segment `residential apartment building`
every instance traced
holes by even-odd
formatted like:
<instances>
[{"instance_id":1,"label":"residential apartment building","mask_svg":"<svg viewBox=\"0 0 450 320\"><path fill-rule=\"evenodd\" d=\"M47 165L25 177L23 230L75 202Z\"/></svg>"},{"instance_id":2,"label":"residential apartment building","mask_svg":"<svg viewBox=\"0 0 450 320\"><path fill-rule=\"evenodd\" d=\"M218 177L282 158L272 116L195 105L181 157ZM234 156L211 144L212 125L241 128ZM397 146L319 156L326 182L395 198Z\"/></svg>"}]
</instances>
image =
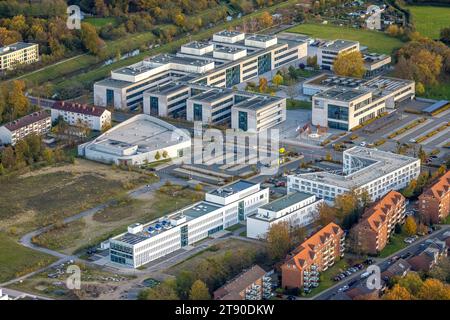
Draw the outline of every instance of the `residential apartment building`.
<instances>
[{"instance_id":1,"label":"residential apartment building","mask_svg":"<svg viewBox=\"0 0 450 320\"><path fill-rule=\"evenodd\" d=\"M318 216L318 206L324 201L313 195L301 192L294 192L271 202L258 208L257 213L252 215L247 218L247 237L257 239L263 239L265 238L270 227L277 223L286 222L292 227L301 227L306 226L314 222Z\"/></svg>"},{"instance_id":2,"label":"residential apartment building","mask_svg":"<svg viewBox=\"0 0 450 320\"><path fill-rule=\"evenodd\" d=\"M110 239L110 258L111 262L135 268L202 240L224 229L234 225L241 221L245 220L248 215L256 211L258 207L267 203L269 199L269 189L261 189L260 184L256 184L246 181L238 181L207 193L204 200L144 225L140 224L130 225L127 232Z\"/></svg>"},{"instance_id":3,"label":"residential apartment building","mask_svg":"<svg viewBox=\"0 0 450 320\"><path fill-rule=\"evenodd\" d=\"M394 231L397 224L403 224L405 219L405 199L398 191L391 191L365 211L361 219L351 232L354 236L354 242L355 250L369 254L376 254L383 250L388 242L391 235Z\"/></svg>"},{"instance_id":4,"label":"residential apartment building","mask_svg":"<svg viewBox=\"0 0 450 320\"><path fill-rule=\"evenodd\" d=\"M419 197L419 210L420 214L424 217L427 222L432 223L438 223L445 219L449 215L450 211L450 171L447 171L439 180L430 187L425 190Z\"/></svg>"},{"instance_id":5,"label":"residential apartment building","mask_svg":"<svg viewBox=\"0 0 450 320\"><path fill-rule=\"evenodd\" d=\"M257 265L255 265L244 271L223 286L216 290L213 294L215 300L256 300L269 299L272 293L271 286L271 278L264 269Z\"/></svg>"},{"instance_id":6,"label":"residential apartment building","mask_svg":"<svg viewBox=\"0 0 450 320\"><path fill-rule=\"evenodd\" d=\"M330 223L304 242L291 253L281 267L282 275L282 287L286 289L293 288L305 288L317 287L319 282L320 272L325 271L344 255L345 247L344 243L345 239L344 231L340 227L334 223Z\"/></svg>"},{"instance_id":7,"label":"residential apartment building","mask_svg":"<svg viewBox=\"0 0 450 320\"><path fill-rule=\"evenodd\" d=\"M89 106L85 104L72 103L62 101L64 102L58 102L53 105L51 109L51 113L52 123L60 119L61 119L70 125L75 125L79 123L83 123L89 126L90 129L98 131L101 131L111 125L111 112L106 109L101 107Z\"/></svg>"},{"instance_id":8,"label":"residential apartment building","mask_svg":"<svg viewBox=\"0 0 450 320\"><path fill-rule=\"evenodd\" d=\"M358 126L363 124L367 121L381 115L390 110L394 109L398 103L415 97L415 85L414 81L393 78L379 77L368 80L345 77L333 76L326 74L322 74L303 83L303 93L307 95L312 95L312 124L315 125L348 131Z\"/></svg>"},{"instance_id":9,"label":"residential apartment building","mask_svg":"<svg viewBox=\"0 0 450 320\"><path fill-rule=\"evenodd\" d=\"M331 204L337 195L348 192L353 189L357 192L366 190L372 201L376 201L392 190L399 190L406 187L412 179L417 179L420 173L420 159L374 149L366 148L356 146L343 152L343 164L342 171L338 172L318 172L293 175L288 176L288 192L299 191L313 194Z\"/></svg>"},{"instance_id":10,"label":"residential apartment building","mask_svg":"<svg viewBox=\"0 0 450 320\"><path fill-rule=\"evenodd\" d=\"M19 65L26 64L30 64L39 61L39 45L31 43L17 42L0 48L0 71L12 69Z\"/></svg>"},{"instance_id":11,"label":"residential apartment building","mask_svg":"<svg viewBox=\"0 0 450 320\"><path fill-rule=\"evenodd\" d=\"M153 89L173 81L202 84L217 87L230 88L242 82L247 81L274 69L297 62L305 58L307 54L307 43L301 40L279 38L275 36L246 34L234 31L222 31L213 35L212 41L196 41L183 45L175 55L164 54L148 58L141 62L127 67L112 71L110 78L94 83L94 104L100 106L113 106L118 109L129 109L145 103L142 99L146 90ZM171 115L172 111L176 115L183 111L181 106L173 104L166 109L162 108L160 113Z\"/></svg>"},{"instance_id":12,"label":"residential apartment building","mask_svg":"<svg viewBox=\"0 0 450 320\"><path fill-rule=\"evenodd\" d=\"M0 127L0 144L9 144L14 145L20 140L31 134L43 135L51 131L51 118L50 114L45 111L38 111L8 123Z\"/></svg>"}]
</instances>

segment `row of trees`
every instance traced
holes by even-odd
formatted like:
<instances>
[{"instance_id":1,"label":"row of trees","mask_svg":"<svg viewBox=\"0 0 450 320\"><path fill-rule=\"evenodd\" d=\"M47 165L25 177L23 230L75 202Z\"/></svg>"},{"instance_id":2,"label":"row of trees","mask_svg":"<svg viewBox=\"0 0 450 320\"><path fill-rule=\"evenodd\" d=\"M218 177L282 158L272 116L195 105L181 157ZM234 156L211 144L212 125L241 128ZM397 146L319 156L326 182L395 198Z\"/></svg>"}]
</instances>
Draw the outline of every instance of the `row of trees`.
<instances>
[{"instance_id":1,"label":"row of trees","mask_svg":"<svg viewBox=\"0 0 450 320\"><path fill-rule=\"evenodd\" d=\"M8 146L4 148L0 154L0 176L12 171L21 169L34 164L35 163L43 162L46 164L53 164L57 162L67 161L68 158L64 151L60 149L52 149L43 146L42 139L40 136L32 134L21 140L14 146Z\"/></svg>"},{"instance_id":2,"label":"row of trees","mask_svg":"<svg viewBox=\"0 0 450 320\"><path fill-rule=\"evenodd\" d=\"M16 80L8 83L4 82L0 84L0 123L10 122L30 113L37 109L31 105L30 105L29 101L25 95L25 85L23 81Z\"/></svg>"},{"instance_id":3,"label":"row of trees","mask_svg":"<svg viewBox=\"0 0 450 320\"><path fill-rule=\"evenodd\" d=\"M183 271L174 279L170 278L153 288L141 291L138 297L143 300L207 300L212 299L208 288L202 280L196 279L193 273L189 271Z\"/></svg>"},{"instance_id":4,"label":"row of trees","mask_svg":"<svg viewBox=\"0 0 450 320\"><path fill-rule=\"evenodd\" d=\"M447 284L438 279L432 278L427 278L423 280L420 275L414 272L410 272L403 278L394 280L393 286L389 289L387 291L383 298L386 300L450 300L450 285Z\"/></svg>"}]
</instances>

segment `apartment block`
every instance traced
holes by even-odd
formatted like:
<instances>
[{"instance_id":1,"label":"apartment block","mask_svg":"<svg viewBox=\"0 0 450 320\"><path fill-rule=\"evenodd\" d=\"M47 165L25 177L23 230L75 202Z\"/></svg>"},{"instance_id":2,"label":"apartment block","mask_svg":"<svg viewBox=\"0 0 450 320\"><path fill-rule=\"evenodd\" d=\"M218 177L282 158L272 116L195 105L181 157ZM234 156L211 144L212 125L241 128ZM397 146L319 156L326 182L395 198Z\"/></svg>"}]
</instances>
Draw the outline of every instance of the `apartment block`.
<instances>
[{"instance_id":1,"label":"apartment block","mask_svg":"<svg viewBox=\"0 0 450 320\"><path fill-rule=\"evenodd\" d=\"M301 192L294 192L271 202L258 208L257 213L252 215L247 218L247 237L257 239L264 239L266 236L268 231L272 225L283 222L288 223L290 227L301 227L306 226L314 222L318 216L318 206L324 201L313 195Z\"/></svg>"},{"instance_id":2,"label":"apartment block","mask_svg":"<svg viewBox=\"0 0 450 320\"><path fill-rule=\"evenodd\" d=\"M75 125L78 123L83 123L88 125L92 130L101 131L105 128L111 125L111 112L106 109L101 107L89 106L85 104L72 103L62 101L64 102L58 102L53 105L51 109L51 113L52 123L60 119L71 125Z\"/></svg>"},{"instance_id":3,"label":"apartment block","mask_svg":"<svg viewBox=\"0 0 450 320\"><path fill-rule=\"evenodd\" d=\"M405 199L398 191L391 191L366 210L358 224L353 228L352 232L355 238L355 246L362 252L370 254L376 254L383 250L388 242L391 235L394 231L396 225L404 223L405 217Z\"/></svg>"},{"instance_id":4,"label":"apartment block","mask_svg":"<svg viewBox=\"0 0 450 320\"><path fill-rule=\"evenodd\" d=\"M369 80L346 77L334 76L323 74L307 81L303 85L303 93L307 95L312 95L312 123L315 125L348 131L388 111L393 110L401 101L415 98L415 85L414 81L384 77L377 77Z\"/></svg>"},{"instance_id":5,"label":"apartment block","mask_svg":"<svg viewBox=\"0 0 450 320\"><path fill-rule=\"evenodd\" d=\"M399 190L405 188L411 180L416 179L420 173L420 159L374 149L366 148L356 146L343 152L343 169L335 172L318 172L293 175L288 176L288 192L299 191L313 194L329 203L333 203L336 196L353 190L359 192L366 190L372 201L376 201L392 190Z\"/></svg>"},{"instance_id":6,"label":"apartment block","mask_svg":"<svg viewBox=\"0 0 450 320\"><path fill-rule=\"evenodd\" d=\"M110 258L111 262L135 268L189 246L239 222L245 220L248 215L256 211L258 207L267 203L269 199L269 189L263 189L257 184L242 180L212 191L205 195L205 200L145 224L135 224L128 227L128 232L110 239Z\"/></svg>"},{"instance_id":7,"label":"apartment block","mask_svg":"<svg viewBox=\"0 0 450 320\"><path fill-rule=\"evenodd\" d=\"M14 145L20 140L31 134L43 135L51 131L51 118L50 114L45 111L38 111L8 123L0 127L0 144L9 144Z\"/></svg>"},{"instance_id":8,"label":"apartment block","mask_svg":"<svg viewBox=\"0 0 450 320\"><path fill-rule=\"evenodd\" d=\"M272 293L271 286L271 278L264 269L257 265L255 265L250 268L242 272L237 276L215 291L213 294L215 300L256 300L269 299Z\"/></svg>"},{"instance_id":9,"label":"apartment block","mask_svg":"<svg viewBox=\"0 0 450 320\"><path fill-rule=\"evenodd\" d=\"M425 190L419 197L419 210L420 214L424 217L427 222L432 223L438 223L445 219L449 215L450 211L450 171L447 171L439 180L430 187Z\"/></svg>"},{"instance_id":10,"label":"apartment block","mask_svg":"<svg viewBox=\"0 0 450 320\"><path fill-rule=\"evenodd\" d=\"M39 45L31 43L18 42L13 44L6 46L0 48L0 71L14 69L16 66L24 64L30 64L39 61Z\"/></svg>"},{"instance_id":11,"label":"apartment block","mask_svg":"<svg viewBox=\"0 0 450 320\"><path fill-rule=\"evenodd\" d=\"M320 272L325 271L344 255L345 247L344 243L345 239L344 231L340 227L334 223L330 223L307 240L294 250L287 258L281 268L282 272L282 287L286 289L293 288L313 288L318 286Z\"/></svg>"}]
</instances>

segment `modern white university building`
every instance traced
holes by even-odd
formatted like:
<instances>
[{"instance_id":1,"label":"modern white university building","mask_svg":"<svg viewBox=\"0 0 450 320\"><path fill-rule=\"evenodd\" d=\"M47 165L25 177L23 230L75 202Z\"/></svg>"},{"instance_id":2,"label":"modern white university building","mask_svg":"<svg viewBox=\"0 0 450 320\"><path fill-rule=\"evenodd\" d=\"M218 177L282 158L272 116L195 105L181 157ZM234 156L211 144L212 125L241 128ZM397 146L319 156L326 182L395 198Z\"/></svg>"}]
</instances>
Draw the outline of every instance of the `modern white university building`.
<instances>
[{"instance_id":1,"label":"modern white university building","mask_svg":"<svg viewBox=\"0 0 450 320\"><path fill-rule=\"evenodd\" d=\"M265 35L247 34L235 31L222 31L213 35L212 40L208 41L196 41L183 45L176 54L163 54L148 58L141 62L111 72L111 78L94 83L94 104L100 106L113 106L117 109L129 109L143 104L144 92L172 81L195 83L217 87L230 88L242 82L247 81L272 70L306 58L307 54L307 43L302 40ZM167 113L177 112L178 106L174 104L168 107Z\"/></svg>"},{"instance_id":2,"label":"modern white university building","mask_svg":"<svg viewBox=\"0 0 450 320\"><path fill-rule=\"evenodd\" d=\"M301 227L306 226L314 222L318 216L318 205L324 202L323 200L318 198L314 195L303 192L298 192L296 191L269 203L259 207L257 213L252 215L247 218L247 237L257 239L264 239L266 236L268 231L272 225L282 222L287 222L292 227Z\"/></svg>"},{"instance_id":3,"label":"modern white university building","mask_svg":"<svg viewBox=\"0 0 450 320\"><path fill-rule=\"evenodd\" d=\"M244 220L261 206L269 202L269 189L260 187L260 184L241 180L210 192L205 195L205 200L175 212L146 224L135 224L128 227L128 232L110 239L110 258L111 262L135 268L202 240L213 234Z\"/></svg>"},{"instance_id":4,"label":"modern white university building","mask_svg":"<svg viewBox=\"0 0 450 320\"><path fill-rule=\"evenodd\" d=\"M392 190L399 190L406 187L410 181L417 178L420 173L420 159L374 149L366 148L356 146L343 152L343 167L342 172L337 173L333 172L322 172L308 173L288 176L288 193L298 191L313 194L332 204L336 196L352 190L359 192L365 189L373 201L377 200Z\"/></svg>"}]
</instances>

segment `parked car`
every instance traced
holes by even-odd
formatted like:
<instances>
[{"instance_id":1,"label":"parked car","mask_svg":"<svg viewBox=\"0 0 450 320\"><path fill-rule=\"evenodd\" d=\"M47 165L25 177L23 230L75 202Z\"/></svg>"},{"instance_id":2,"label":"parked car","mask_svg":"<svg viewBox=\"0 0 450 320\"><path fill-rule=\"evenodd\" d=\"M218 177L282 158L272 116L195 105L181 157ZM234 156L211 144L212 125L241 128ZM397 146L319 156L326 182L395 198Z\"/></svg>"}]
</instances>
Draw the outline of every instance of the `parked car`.
<instances>
[{"instance_id":1,"label":"parked car","mask_svg":"<svg viewBox=\"0 0 450 320\"><path fill-rule=\"evenodd\" d=\"M344 292L348 290L349 288L349 286L347 285L344 286L338 289L339 292Z\"/></svg>"},{"instance_id":2,"label":"parked car","mask_svg":"<svg viewBox=\"0 0 450 320\"><path fill-rule=\"evenodd\" d=\"M291 295L287 297L287 300L292 300L290 301L294 300L297 300L295 296L293 296Z\"/></svg>"},{"instance_id":3,"label":"parked car","mask_svg":"<svg viewBox=\"0 0 450 320\"><path fill-rule=\"evenodd\" d=\"M406 259L410 257L411 255L411 253L409 252L406 253L401 256L402 259Z\"/></svg>"},{"instance_id":4,"label":"parked car","mask_svg":"<svg viewBox=\"0 0 450 320\"><path fill-rule=\"evenodd\" d=\"M370 259L366 259L364 262L364 264L369 265L373 264L374 260L373 262L373 259L369 258Z\"/></svg>"},{"instance_id":5,"label":"parked car","mask_svg":"<svg viewBox=\"0 0 450 320\"><path fill-rule=\"evenodd\" d=\"M367 146L367 142L364 141L360 143L361 148L362 147L366 147Z\"/></svg>"}]
</instances>

